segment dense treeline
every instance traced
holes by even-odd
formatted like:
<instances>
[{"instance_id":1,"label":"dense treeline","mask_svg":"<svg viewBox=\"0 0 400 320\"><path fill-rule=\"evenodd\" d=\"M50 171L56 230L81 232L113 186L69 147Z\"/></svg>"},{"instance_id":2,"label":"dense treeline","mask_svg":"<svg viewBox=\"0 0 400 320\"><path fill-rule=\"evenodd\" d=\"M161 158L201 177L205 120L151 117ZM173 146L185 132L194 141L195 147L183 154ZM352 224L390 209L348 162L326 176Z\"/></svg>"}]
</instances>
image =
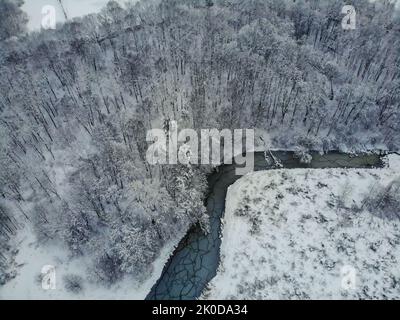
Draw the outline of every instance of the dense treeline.
<instances>
[{"instance_id":1,"label":"dense treeline","mask_svg":"<svg viewBox=\"0 0 400 320\"><path fill-rule=\"evenodd\" d=\"M143 1L123 9L115 2L110 2L102 12L69 22L56 29L15 37L15 31L6 33L0 47L0 182L1 220L0 237L11 238L17 216L32 220L42 241L62 241L76 254L93 256L93 273L105 281L114 281L127 272L143 278L149 265L168 241L179 238L191 224L200 221L206 226L206 217L203 205L206 168L179 166L149 166L145 159L147 129L163 128L168 120L176 120L182 128L255 128L262 134L269 134L274 147L328 150L333 149L399 149L400 57L400 21L398 13L389 1L370 2L366 0L352 0L357 12L357 30L341 29L343 1L303 0L167 0L163 1ZM15 10L18 21L23 21L19 11Z\"/></svg>"}]
</instances>

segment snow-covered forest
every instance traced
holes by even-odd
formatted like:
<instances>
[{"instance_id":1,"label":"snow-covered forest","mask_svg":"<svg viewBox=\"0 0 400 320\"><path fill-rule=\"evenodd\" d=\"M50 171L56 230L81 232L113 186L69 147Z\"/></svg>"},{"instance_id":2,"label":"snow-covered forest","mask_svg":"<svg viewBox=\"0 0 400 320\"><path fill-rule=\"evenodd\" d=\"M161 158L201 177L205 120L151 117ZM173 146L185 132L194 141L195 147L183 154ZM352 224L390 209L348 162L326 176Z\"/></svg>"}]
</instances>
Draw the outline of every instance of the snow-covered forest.
<instances>
[{"instance_id":1,"label":"snow-covered forest","mask_svg":"<svg viewBox=\"0 0 400 320\"><path fill-rule=\"evenodd\" d=\"M142 1L122 7L112 0L100 13L69 21L55 29L26 34L26 16L21 9L23 1L0 0L0 283L4 283L17 273L13 260L17 248L13 238L22 225L32 225L41 243L58 243L69 247L71 256L85 256L92 262L88 272L100 283L111 284L128 274L138 279L145 279L151 271L151 266L167 242L181 239L191 225L199 221L207 229L207 215L203 203L206 193L206 175L212 168L203 166L150 166L145 159L147 130L154 128L168 129L167 122L174 119L183 128L255 128L259 135L269 135L272 148L316 150L400 150L400 15L391 1L351 0L357 11L357 26L355 30L341 29L343 0L178 0Z\"/></svg>"}]
</instances>

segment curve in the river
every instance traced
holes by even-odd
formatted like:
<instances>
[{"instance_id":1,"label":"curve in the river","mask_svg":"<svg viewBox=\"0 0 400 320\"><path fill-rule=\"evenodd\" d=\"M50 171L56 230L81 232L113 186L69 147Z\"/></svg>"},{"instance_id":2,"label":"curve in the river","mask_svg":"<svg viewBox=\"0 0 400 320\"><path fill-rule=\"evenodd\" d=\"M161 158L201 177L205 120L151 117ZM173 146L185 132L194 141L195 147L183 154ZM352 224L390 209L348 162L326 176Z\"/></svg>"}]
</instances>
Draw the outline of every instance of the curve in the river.
<instances>
[{"instance_id":1,"label":"curve in the river","mask_svg":"<svg viewBox=\"0 0 400 320\"><path fill-rule=\"evenodd\" d=\"M151 300L190 300L198 298L210 280L215 277L219 265L221 238L221 219L224 213L226 194L229 186L239 179L235 174L236 165L223 165L215 172L210 175L208 179L210 193L206 202L207 208L210 218L210 233L205 234L198 224L192 227L180 243L164 268L161 276L148 295L146 299ZM273 157L281 162L283 168L368 168L382 166L381 156L374 154L365 154L354 156L336 152L332 152L321 155L313 152L313 160L308 164L301 163L295 156L293 152L273 152ZM255 153L255 171L265 170L277 168L270 154L266 157L263 152Z\"/></svg>"}]
</instances>

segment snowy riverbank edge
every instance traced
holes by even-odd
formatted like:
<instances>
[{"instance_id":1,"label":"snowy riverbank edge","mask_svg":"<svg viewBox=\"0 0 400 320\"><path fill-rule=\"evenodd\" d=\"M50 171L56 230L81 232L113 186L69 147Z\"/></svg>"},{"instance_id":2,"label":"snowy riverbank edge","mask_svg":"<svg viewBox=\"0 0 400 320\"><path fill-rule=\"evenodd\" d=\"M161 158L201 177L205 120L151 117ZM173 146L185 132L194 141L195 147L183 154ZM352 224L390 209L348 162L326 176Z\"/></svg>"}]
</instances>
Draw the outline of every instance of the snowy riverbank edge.
<instances>
[{"instance_id":1,"label":"snowy riverbank edge","mask_svg":"<svg viewBox=\"0 0 400 320\"><path fill-rule=\"evenodd\" d=\"M217 274L203 294L202 299L293 299L306 298L321 299L386 298L398 298L400 294L399 278L400 236L399 222L378 218L366 210L358 210L353 214L354 208L360 208L362 200L370 194L374 193L379 185L386 185L399 175L400 157L397 153L385 156L385 167L380 169L300 169L265 171L250 173L229 187L226 202L226 212L223 221L223 237L221 249L221 263ZM356 276L355 288L347 290L343 289L343 270L349 267L354 268Z\"/></svg>"}]
</instances>

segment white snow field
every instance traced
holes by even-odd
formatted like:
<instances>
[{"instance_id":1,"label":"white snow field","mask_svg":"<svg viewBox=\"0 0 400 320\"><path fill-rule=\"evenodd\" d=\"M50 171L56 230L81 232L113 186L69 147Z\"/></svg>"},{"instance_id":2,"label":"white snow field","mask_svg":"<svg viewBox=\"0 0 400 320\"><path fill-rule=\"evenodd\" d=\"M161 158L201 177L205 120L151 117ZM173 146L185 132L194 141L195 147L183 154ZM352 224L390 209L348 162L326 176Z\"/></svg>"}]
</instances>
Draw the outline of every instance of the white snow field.
<instances>
[{"instance_id":1,"label":"white snow field","mask_svg":"<svg viewBox=\"0 0 400 320\"><path fill-rule=\"evenodd\" d=\"M317 170L307 169L264 171L248 174L229 188L226 203L221 252L221 263L217 276L212 280L202 298L209 299L351 299L400 298L400 220L383 218L367 210L362 205L363 199L375 195L381 186L385 186L395 179L399 178L400 156L390 155L388 159L389 165L382 169L339 169Z\"/></svg>"}]
</instances>

